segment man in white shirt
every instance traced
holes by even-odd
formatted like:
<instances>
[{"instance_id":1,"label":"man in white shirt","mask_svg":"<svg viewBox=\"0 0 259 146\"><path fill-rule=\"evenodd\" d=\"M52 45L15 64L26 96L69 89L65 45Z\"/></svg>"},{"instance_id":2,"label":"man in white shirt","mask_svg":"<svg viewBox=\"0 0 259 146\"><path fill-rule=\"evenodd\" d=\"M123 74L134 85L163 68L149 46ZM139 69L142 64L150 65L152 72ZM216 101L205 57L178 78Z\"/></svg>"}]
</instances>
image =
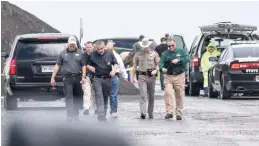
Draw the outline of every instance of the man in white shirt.
<instances>
[{"instance_id":1,"label":"man in white shirt","mask_svg":"<svg viewBox=\"0 0 259 146\"><path fill-rule=\"evenodd\" d=\"M106 48L107 46L108 51L112 51L119 65L119 67L115 76L113 77L112 78L111 85L110 102L110 106L111 110L110 113L113 118L117 118L117 105L118 107L117 97L119 89L120 83L120 78L118 77L122 76L126 81L128 76L126 70L124 66L124 64L120 56L115 50L114 46L114 42L112 40L108 40Z\"/></svg>"},{"instance_id":2,"label":"man in white shirt","mask_svg":"<svg viewBox=\"0 0 259 146\"><path fill-rule=\"evenodd\" d=\"M96 108L95 99L93 94L94 94L92 87L92 83L91 85L92 80L91 71L89 70L87 70L86 83L82 85L83 90L84 92L83 96L84 104L84 109L83 114L85 115L89 115L90 113L90 107L94 107L92 108L95 109L95 114L97 113ZM85 45L84 50L83 48L86 58L88 58L88 57L93 51L93 43L90 41L89 41L84 44Z\"/></svg>"}]
</instances>

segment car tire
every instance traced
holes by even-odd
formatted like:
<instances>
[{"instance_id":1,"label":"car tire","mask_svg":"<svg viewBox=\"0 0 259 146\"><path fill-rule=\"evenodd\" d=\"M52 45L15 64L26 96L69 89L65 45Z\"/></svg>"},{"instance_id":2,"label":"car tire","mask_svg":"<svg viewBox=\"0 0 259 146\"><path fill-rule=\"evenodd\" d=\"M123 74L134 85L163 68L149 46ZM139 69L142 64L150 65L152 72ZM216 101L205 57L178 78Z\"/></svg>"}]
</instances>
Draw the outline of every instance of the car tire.
<instances>
[{"instance_id":1,"label":"car tire","mask_svg":"<svg viewBox=\"0 0 259 146\"><path fill-rule=\"evenodd\" d=\"M186 88L185 86L185 95L188 96L189 96L189 84Z\"/></svg>"},{"instance_id":2,"label":"car tire","mask_svg":"<svg viewBox=\"0 0 259 146\"><path fill-rule=\"evenodd\" d=\"M225 82L223 74L221 76L221 80L220 85L221 83L220 94L220 99L222 99L222 100L231 98L231 92L229 91L227 91L225 84Z\"/></svg>"},{"instance_id":3,"label":"car tire","mask_svg":"<svg viewBox=\"0 0 259 146\"><path fill-rule=\"evenodd\" d=\"M189 96L199 96L200 92L200 88L199 88L198 84L194 83L191 83L190 81L189 86Z\"/></svg>"},{"instance_id":4,"label":"car tire","mask_svg":"<svg viewBox=\"0 0 259 146\"><path fill-rule=\"evenodd\" d=\"M7 95L4 97L4 105L5 109L9 111L9 110L13 110L17 109L18 105L17 107L18 103L17 98L15 96L11 96Z\"/></svg>"},{"instance_id":5,"label":"car tire","mask_svg":"<svg viewBox=\"0 0 259 146\"><path fill-rule=\"evenodd\" d=\"M212 80L211 81L211 77L209 74L208 81L208 98L217 98L218 94L218 92L213 91Z\"/></svg>"}]
</instances>

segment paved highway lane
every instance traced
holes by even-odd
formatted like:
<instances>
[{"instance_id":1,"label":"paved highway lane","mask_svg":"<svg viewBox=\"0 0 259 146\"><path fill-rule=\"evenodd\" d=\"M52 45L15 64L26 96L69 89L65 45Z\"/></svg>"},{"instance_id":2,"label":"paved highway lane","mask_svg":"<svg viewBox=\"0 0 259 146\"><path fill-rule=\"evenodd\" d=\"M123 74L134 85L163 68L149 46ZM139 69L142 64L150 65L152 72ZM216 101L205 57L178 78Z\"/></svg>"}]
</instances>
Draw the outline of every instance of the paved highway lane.
<instances>
[{"instance_id":1,"label":"paved highway lane","mask_svg":"<svg viewBox=\"0 0 259 146\"><path fill-rule=\"evenodd\" d=\"M108 121L117 124L125 132L125 136L130 137L135 145L146 146L167 146L171 145L192 146L215 146L219 145L248 146L259 146L259 99L235 99L222 101L218 99L211 99L200 97L186 97L185 102L185 115L183 121L169 120L164 120L165 110L163 97L158 95L155 104L154 119L152 120L147 119L142 121L139 117L139 104L136 96L120 96L119 108L118 113L119 117L116 121L109 118ZM25 115L34 116L35 120L38 117L51 117L61 119L65 119L64 101L40 102L36 102L19 102L20 109L16 111L12 111L8 112L2 109L2 145L5 146L8 132L8 127L15 118L23 117ZM80 121L85 121L89 120L98 122L93 114L89 116L80 116ZM48 107L46 108L24 108L29 106L32 107Z\"/></svg>"}]
</instances>

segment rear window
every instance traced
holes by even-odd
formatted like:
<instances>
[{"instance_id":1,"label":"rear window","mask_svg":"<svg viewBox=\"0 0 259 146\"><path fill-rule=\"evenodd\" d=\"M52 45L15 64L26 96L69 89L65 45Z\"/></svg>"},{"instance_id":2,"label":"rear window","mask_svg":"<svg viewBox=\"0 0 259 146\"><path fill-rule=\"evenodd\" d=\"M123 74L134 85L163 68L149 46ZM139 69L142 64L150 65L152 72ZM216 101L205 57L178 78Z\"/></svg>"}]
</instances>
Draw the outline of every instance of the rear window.
<instances>
[{"instance_id":1,"label":"rear window","mask_svg":"<svg viewBox=\"0 0 259 146\"><path fill-rule=\"evenodd\" d=\"M30 60L41 59L46 58L44 59L51 58L55 57L54 58L59 55L59 53L67 47L67 40L58 40L53 41L20 41L17 43L15 51L16 50L17 50L16 55L16 59L19 60Z\"/></svg>"},{"instance_id":2,"label":"rear window","mask_svg":"<svg viewBox=\"0 0 259 146\"><path fill-rule=\"evenodd\" d=\"M235 48L233 49L234 55L235 58L239 58L252 57L259 57L259 47L248 47L246 48Z\"/></svg>"},{"instance_id":3,"label":"rear window","mask_svg":"<svg viewBox=\"0 0 259 146\"><path fill-rule=\"evenodd\" d=\"M128 48L130 48L131 49L134 44L135 43L139 41L136 39L111 39L112 40L115 42L115 47ZM109 39L103 39L102 41L106 42L104 43L107 44L107 42ZM98 41L93 42L95 43Z\"/></svg>"}]
</instances>

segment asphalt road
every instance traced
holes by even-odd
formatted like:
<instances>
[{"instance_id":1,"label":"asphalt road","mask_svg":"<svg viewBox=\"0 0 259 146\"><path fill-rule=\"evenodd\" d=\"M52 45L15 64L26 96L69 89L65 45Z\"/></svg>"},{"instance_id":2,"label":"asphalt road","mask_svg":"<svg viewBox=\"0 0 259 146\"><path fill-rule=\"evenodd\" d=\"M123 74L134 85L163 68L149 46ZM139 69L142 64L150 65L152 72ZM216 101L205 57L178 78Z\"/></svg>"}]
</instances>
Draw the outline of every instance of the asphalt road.
<instances>
[{"instance_id":1,"label":"asphalt road","mask_svg":"<svg viewBox=\"0 0 259 146\"><path fill-rule=\"evenodd\" d=\"M108 120L107 122L116 124L119 128L125 132L125 136L130 138L135 145L140 146L167 146L171 145L190 146L216 146L220 145L229 146L259 146L259 99L234 99L230 100L210 99L202 97L185 97L185 115L183 121L169 120L164 120L165 108L163 97L160 95L164 94L158 90L155 103L154 118L153 120L141 120L139 117L139 111L138 96L120 96L119 99L118 120L112 120L108 115ZM2 130L2 146L6 145L8 133L8 128L11 122L20 117L28 115L37 119L37 117L50 117L62 119L66 120L64 105L64 101L43 102L19 102L19 110L8 112L2 109L1 114L2 122L1 126ZM85 121L90 120L98 122L96 118L91 112L91 116L86 116L80 115L80 120ZM40 107L47 107L45 108L38 108Z\"/></svg>"}]
</instances>

